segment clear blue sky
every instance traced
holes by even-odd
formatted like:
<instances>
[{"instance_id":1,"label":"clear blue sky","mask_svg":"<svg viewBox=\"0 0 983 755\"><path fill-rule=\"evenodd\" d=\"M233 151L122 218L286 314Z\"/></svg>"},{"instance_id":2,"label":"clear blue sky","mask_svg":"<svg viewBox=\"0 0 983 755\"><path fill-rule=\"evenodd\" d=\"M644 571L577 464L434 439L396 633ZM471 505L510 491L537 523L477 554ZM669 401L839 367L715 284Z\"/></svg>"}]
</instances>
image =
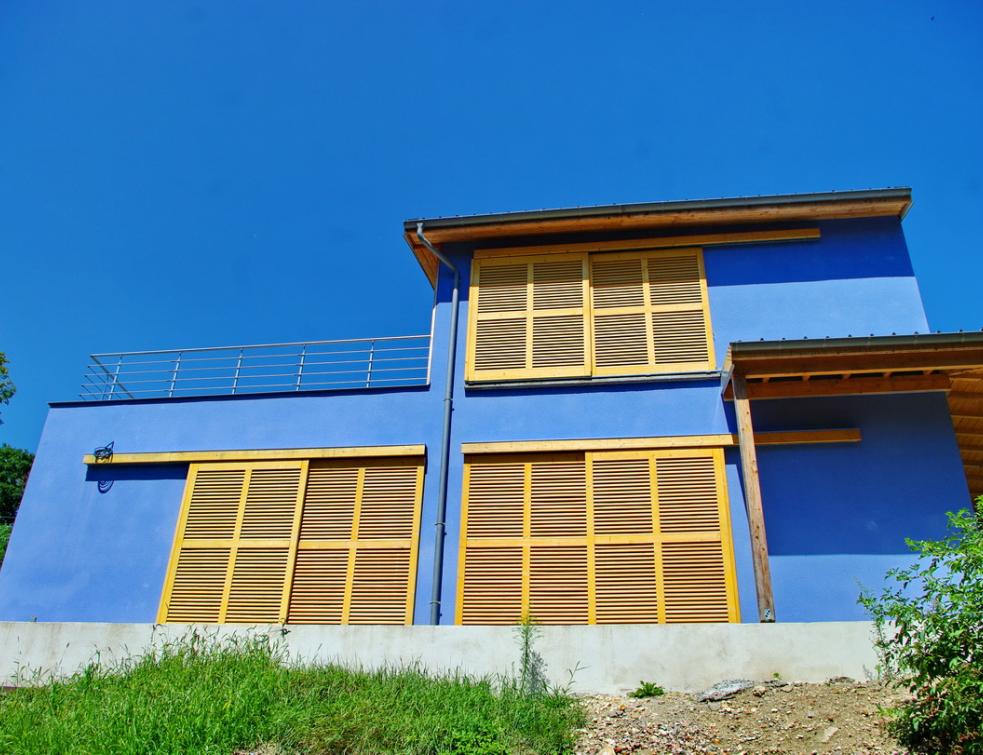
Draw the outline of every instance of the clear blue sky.
<instances>
[{"instance_id":1,"label":"clear blue sky","mask_svg":"<svg viewBox=\"0 0 983 755\"><path fill-rule=\"evenodd\" d=\"M466 3L190 2L59 2L8 0L0 6L0 349L7 352L19 391L10 406L1 409L0 441L32 449L38 441L48 401L75 398L87 353L105 351L426 333L432 293L401 238L401 220L412 217L621 202L911 185L916 202L904 226L933 329L980 328L983 236L983 8L980 2L669 3L665 2Z\"/></svg>"}]
</instances>

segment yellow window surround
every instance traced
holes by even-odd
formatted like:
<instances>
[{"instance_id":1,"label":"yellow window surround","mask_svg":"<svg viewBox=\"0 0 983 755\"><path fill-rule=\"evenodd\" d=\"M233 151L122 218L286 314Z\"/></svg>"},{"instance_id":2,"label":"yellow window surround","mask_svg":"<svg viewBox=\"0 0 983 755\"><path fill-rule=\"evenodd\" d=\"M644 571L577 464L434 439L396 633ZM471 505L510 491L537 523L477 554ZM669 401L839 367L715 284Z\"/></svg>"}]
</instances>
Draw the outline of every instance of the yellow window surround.
<instances>
[{"instance_id":1,"label":"yellow window surround","mask_svg":"<svg viewBox=\"0 0 983 755\"><path fill-rule=\"evenodd\" d=\"M421 456L425 454L425 445L415 445L374 446L321 448L209 450L197 451L114 453L109 459L97 460L93 454L83 455L83 463L88 465L125 464L162 464L169 463L180 464L200 462L239 461L304 460L346 458L360 458Z\"/></svg>"},{"instance_id":2,"label":"yellow window surround","mask_svg":"<svg viewBox=\"0 0 983 755\"><path fill-rule=\"evenodd\" d=\"M376 458L191 463L158 615L159 623L412 624L423 479L423 458L389 456Z\"/></svg>"},{"instance_id":3,"label":"yellow window surround","mask_svg":"<svg viewBox=\"0 0 983 755\"><path fill-rule=\"evenodd\" d=\"M702 248L673 248L659 250L595 253L583 251L522 256L475 256L472 267L465 378L471 382L504 380L651 374L713 370L715 362Z\"/></svg>"},{"instance_id":4,"label":"yellow window surround","mask_svg":"<svg viewBox=\"0 0 983 755\"><path fill-rule=\"evenodd\" d=\"M458 573L456 622L460 624L512 624L527 615L544 624L647 623L740 621L722 448L691 448L470 456L466 459Z\"/></svg>"}]
</instances>

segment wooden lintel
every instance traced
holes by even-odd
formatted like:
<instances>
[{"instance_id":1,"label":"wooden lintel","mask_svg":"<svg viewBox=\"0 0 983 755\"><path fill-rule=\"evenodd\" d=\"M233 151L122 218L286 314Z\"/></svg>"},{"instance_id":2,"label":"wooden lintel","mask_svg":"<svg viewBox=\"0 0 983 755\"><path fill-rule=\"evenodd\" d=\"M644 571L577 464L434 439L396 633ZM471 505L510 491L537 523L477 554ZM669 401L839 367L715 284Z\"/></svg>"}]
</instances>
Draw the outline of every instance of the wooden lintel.
<instances>
[{"instance_id":1,"label":"wooden lintel","mask_svg":"<svg viewBox=\"0 0 983 755\"><path fill-rule=\"evenodd\" d=\"M639 438L616 438L474 442L461 443L461 452L466 454L548 453L588 451L643 450L674 448L735 447L739 445L738 434L724 433L704 436L670 436ZM861 442L861 432L857 427L814 430L770 431L754 433L755 444L760 446L853 443Z\"/></svg>"},{"instance_id":2,"label":"wooden lintel","mask_svg":"<svg viewBox=\"0 0 983 755\"><path fill-rule=\"evenodd\" d=\"M548 244L544 243L514 247L479 249L474 252L475 259L509 256L519 256L535 254L641 250L646 249L719 246L771 242L783 242L801 240L815 240L820 238L820 228L803 228L720 233L709 233L654 237L560 244Z\"/></svg>"},{"instance_id":3,"label":"wooden lintel","mask_svg":"<svg viewBox=\"0 0 983 755\"><path fill-rule=\"evenodd\" d=\"M735 372L732 379L744 489L744 497L749 529L759 618L760 622L775 622L775 611L759 475L750 405L745 377L739 372Z\"/></svg>"},{"instance_id":4,"label":"wooden lintel","mask_svg":"<svg viewBox=\"0 0 983 755\"><path fill-rule=\"evenodd\" d=\"M941 374L883 377L858 377L835 379L807 380L808 375L802 376L802 380L775 381L766 377L762 382L752 382L747 384L748 398L752 400L761 399L798 398L914 392L943 391L949 390L950 382L948 376ZM724 398L732 399L733 391L729 386Z\"/></svg>"},{"instance_id":5,"label":"wooden lintel","mask_svg":"<svg viewBox=\"0 0 983 755\"><path fill-rule=\"evenodd\" d=\"M349 447L345 448L311 448L202 451L115 453L109 459L100 461L90 454L83 456L83 463L95 466L137 464L154 464L233 461L261 461L307 459L330 459L382 457L423 456L426 450L425 445L414 445Z\"/></svg>"},{"instance_id":6,"label":"wooden lintel","mask_svg":"<svg viewBox=\"0 0 983 755\"><path fill-rule=\"evenodd\" d=\"M856 373L869 372L917 372L926 373L965 369L977 369L983 366L983 346L968 348L883 349L862 351L824 351L812 354L778 353L740 356L736 361L736 365L748 379L785 377L809 375L841 375L848 372Z\"/></svg>"}]
</instances>

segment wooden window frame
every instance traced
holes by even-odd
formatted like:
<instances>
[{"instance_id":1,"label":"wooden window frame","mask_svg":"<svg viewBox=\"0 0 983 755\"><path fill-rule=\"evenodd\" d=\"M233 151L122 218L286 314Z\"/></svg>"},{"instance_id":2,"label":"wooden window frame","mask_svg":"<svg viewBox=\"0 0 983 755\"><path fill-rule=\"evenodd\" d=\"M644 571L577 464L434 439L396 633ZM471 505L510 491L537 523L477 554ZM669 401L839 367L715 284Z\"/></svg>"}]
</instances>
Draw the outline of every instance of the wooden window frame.
<instances>
[{"instance_id":1,"label":"wooden window frame","mask_svg":"<svg viewBox=\"0 0 983 755\"><path fill-rule=\"evenodd\" d=\"M531 549L535 546L587 546L588 626L597 623L597 592L596 545L652 544L657 596L657 623L666 624L665 586L663 581L662 548L663 543L719 542L721 546L727 602L727 623L741 622L729 497L723 447L709 448L669 448L638 450L597 450L527 453L477 454L466 457L464 466L455 612L455 624L464 624L464 610L466 557L469 548L522 548L521 616L528 616L530 601L530 573ZM661 532L660 527L656 466L658 459L704 458L712 458L717 498L719 528L715 534ZM644 459L649 461L653 520L652 532L643 534L600 534L596 532L593 488L593 465L597 460ZM585 536L534 537L531 533L531 465L537 462L583 459L585 463L586 507L587 524ZM469 494L472 463L523 464L523 537L468 537Z\"/></svg>"},{"instance_id":2,"label":"wooden window frame","mask_svg":"<svg viewBox=\"0 0 983 755\"><path fill-rule=\"evenodd\" d=\"M499 255L488 249L472 259L469 292L469 312L466 343L465 378L467 383L501 382L558 378L579 378L658 375L715 370L716 362L703 247L640 247L625 251L624 246L608 249L601 247L536 254L517 254L515 249L505 250ZM695 258L699 275L700 304L694 307L651 304L647 273L643 285L644 306L627 308L645 314L648 359L645 365L596 366L595 313L593 300L592 260L598 258L611 259L655 259L690 255ZM533 368L532 346L534 309L532 272L534 263L566 260L581 259L583 272L583 300L584 364L580 366ZM704 322L707 360L695 362L676 362L659 365L655 358L652 313L683 311L701 311ZM524 315L526 321L525 344L526 342L525 367L494 370L476 370L477 322L487 320L518 319ZM486 268L527 264L526 306L522 314L478 313L481 292L481 270ZM567 310L544 310L537 314L546 315L560 313L577 314ZM621 308L604 308L602 314L613 315L621 313ZM643 272L648 270L647 264L643 263Z\"/></svg>"},{"instance_id":3,"label":"wooden window frame","mask_svg":"<svg viewBox=\"0 0 983 755\"><path fill-rule=\"evenodd\" d=\"M330 458L321 461L308 459L273 461L198 461L190 463L157 614L157 624L177 624L189 622L168 620L167 616L178 567L179 556L183 550L229 548L229 553L217 622L207 623L226 624L236 556L240 548L285 547L288 551L277 621L270 623L287 624L298 551L315 550L348 550L348 556L341 625L349 624L356 558L359 551L397 548L409 550L408 581L403 625L411 625L413 621L418 563L424 468L424 457L419 456ZM409 538L359 538L360 515L363 498L363 483L367 469L374 466L412 466L416 469L412 521ZM357 483L350 537L346 539L330 539L318 540L301 537L306 488L311 468L315 465L357 469ZM241 533L249 484L253 471L265 469L299 469L300 473L290 537L270 539L243 538ZM231 538L211 539L188 539L184 537L197 477L201 470L232 470L244 472L233 534Z\"/></svg>"}]
</instances>

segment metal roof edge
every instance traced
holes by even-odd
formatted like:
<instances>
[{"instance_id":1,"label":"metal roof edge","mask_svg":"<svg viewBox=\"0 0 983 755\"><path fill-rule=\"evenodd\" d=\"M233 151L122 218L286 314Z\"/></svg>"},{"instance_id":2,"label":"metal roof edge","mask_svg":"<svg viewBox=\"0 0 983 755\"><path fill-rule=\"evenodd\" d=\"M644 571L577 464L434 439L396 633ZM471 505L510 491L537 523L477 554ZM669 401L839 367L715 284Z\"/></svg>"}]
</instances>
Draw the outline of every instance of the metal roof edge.
<instances>
[{"instance_id":1,"label":"metal roof edge","mask_svg":"<svg viewBox=\"0 0 983 755\"><path fill-rule=\"evenodd\" d=\"M886 200L907 200L910 204L912 191L910 187L886 187L888 188L822 192L685 200L672 200L638 203L604 205L456 216L427 218L415 218L404 221L404 229L415 231L417 224L422 222L425 228L447 228L539 220L660 213L693 210L704 210L767 206Z\"/></svg>"}]
</instances>

